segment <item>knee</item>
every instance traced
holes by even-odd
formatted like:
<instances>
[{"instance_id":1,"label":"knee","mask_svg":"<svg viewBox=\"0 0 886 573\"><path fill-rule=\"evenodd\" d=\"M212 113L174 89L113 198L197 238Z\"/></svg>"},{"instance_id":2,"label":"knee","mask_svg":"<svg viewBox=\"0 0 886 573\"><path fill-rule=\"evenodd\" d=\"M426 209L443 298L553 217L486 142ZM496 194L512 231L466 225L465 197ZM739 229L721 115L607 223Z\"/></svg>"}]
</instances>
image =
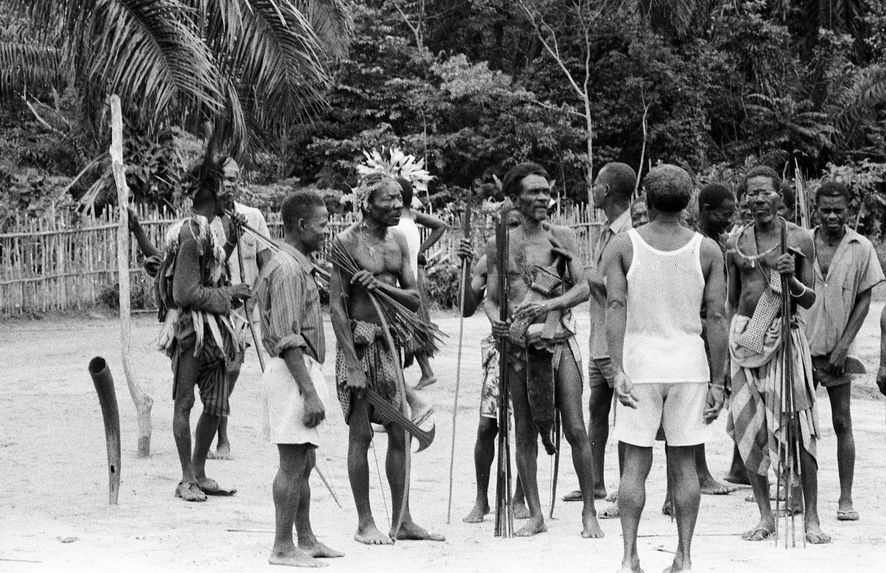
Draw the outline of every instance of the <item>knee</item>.
<instances>
[{"instance_id":1,"label":"knee","mask_svg":"<svg viewBox=\"0 0 886 573\"><path fill-rule=\"evenodd\" d=\"M848 411L844 412L838 412L833 414L833 425L835 433L839 436L844 436L851 435L852 427L851 418Z\"/></svg>"},{"instance_id":2,"label":"knee","mask_svg":"<svg viewBox=\"0 0 886 573\"><path fill-rule=\"evenodd\" d=\"M582 445L588 441L588 437L585 429L582 424L570 424L564 426L564 434L569 444L575 447Z\"/></svg>"},{"instance_id":3,"label":"knee","mask_svg":"<svg viewBox=\"0 0 886 573\"><path fill-rule=\"evenodd\" d=\"M174 414L177 416L183 415L188 417L195 403L195 398L193 393L184 393L176 398L174 408Z\"/></svg>"},{"instance_id":4,"label":"knee","mask_svg":"<svg viewBox=\"0 0 886 573\"><path fill-rule=\"evenodd\" d=\"M498 431L496 424L488 423L482 423L478 427L477 436L478 442L486 442L494 440L497 435Z\"/></svg>"}]
</instances>

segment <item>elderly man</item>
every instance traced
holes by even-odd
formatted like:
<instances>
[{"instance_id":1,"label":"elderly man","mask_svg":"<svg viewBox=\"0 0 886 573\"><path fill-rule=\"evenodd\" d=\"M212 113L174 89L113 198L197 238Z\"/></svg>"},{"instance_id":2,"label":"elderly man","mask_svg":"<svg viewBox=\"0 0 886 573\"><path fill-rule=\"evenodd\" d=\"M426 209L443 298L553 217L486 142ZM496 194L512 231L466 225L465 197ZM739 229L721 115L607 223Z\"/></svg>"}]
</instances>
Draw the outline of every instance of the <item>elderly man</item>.
<instances>
[{"instance_id":1,"label":"elderly man","mask_svg":"<svg viewBox=\"0 0 886 573\"><path fill-rule=\"evenodd\" d=\"M336 244L348 253L361 270L353 275L337 263L330 278L330 308L333 329L337 340L336 377L338 396L349 431L348 472L358 514L357 541L370 545L393 544L392 536L379 531L372 514L369 497L369 471L367 453L374 435L370 423L383 424L388 436L386 470L392 498L392 516L399 516L402 509L404 518L396 535L396 539L443 540L442 536L430 533L413 522L407 500L403 499L405 476L405 449L407 445L402 427L386 413L372 406L365 394L367 387L398 409L405 398L397 388L401 366L399 359L401 341L395 340L396 348L389 347L370 294L374 291L383 292L414 313L419 308L419 297L405 237L392 228L398 223L402 209L401 188L395 180L385 175L375 174L367 177L357 191L364 218L335 237Z\"/></svg>"},{"instance_id":2,"label":"elderly man","mask_svg":"<svg viewBox=\"0 0 886 573\"><path fill-rule=\"evenodd\" d=\"M251 287L255 286L259 273L272 254L267 245L260 242L249 233L242 233L238 243L234 235L227 238L235 245L228 261L231 284L235 285L243 283ZM270 236L265 218L258 209L244 205L238 202L240 194L240 172L238 164L233 158L224 157L219 160L223 186L223 193L226 198L225 210L235 214L237 219L266 236ZM219 423L216 450L207 454L210 459L230 460L231 456L230 442L228 434L228 415L224 415ZM243 319L237 314L239 336L248 344L253 344L244 321L248 320L256 325L251 298L244 306ZM228 391L233 392L246 354L242 351L230 365L228 372ZM230 233L233 227L229 224L226 229ZM241 258L243 266L241 271L240 264Z\"/></svg>"},{"instance_id":3,"label":"elderly man","mask_svg":"<svg viewBox=\"0 0 886 573\"><path fill-rule=\"evenodd\" d=\"M855 448L850 410L851 386L851 375L847 366L848 354L870 308L871 289L884 280L884 275L871 242L845 225L851 201L850 192L844 184L829 181L822 184L815 193L819 226L812 230L815 242L815 287L816 299L806 318L806 330L812 356L813 374L816 384L824 386L827 390L831 405L833 427L837 438L837 458L841 494L838 502L837 519L841 521L856 521L860 516L853 506L852 493L855 459Z\"/></svg>"},{"instance_id":4,"label":"elderly man","mask_svg":"<svg viewBox=\"0 0 886 573\"><path fill-rule=\"evenodd\" d=\"M591 450L584 424L581 405L582 383L579 351L575 337L576 326L570 310L588 298L588 288L581 263L572 255L578 252L575 234L569 229L547 223L550 186L547 172L535 163L521 163L509 170L502 182L503 190L521 216L521 226L509 230L508 260L498 260L497 245L493 239L487 246L486 284L497 285L501 273L507 273L509 296L507 301L499 300L497 288L487 292L486 311L493 324L492 330L496 340L509 339L508 373L514 410L516 438L516 464L530 514L528 521L515 535L530 536L546 531L537 485L537 443L540 436L548 454L556 451L551 440L557 409L561 416L565 435L572 448L573 464L579 479L584 504L582 514L582 537L594 538L603 536L596 519L591 471ZM499 307L504 302L508 303L509 322L501 321Z\"/></svg>"},{"instance_id":5,"label":"elderly man","mask_svg":"<svg viewBox=\"0 0 886 573\"><path fill-rule=\"evenodd\" d=\"M776 524L771 508L768 475L769 465L779 463L779 456L787 447L782 411L782 373L786 343L791 345L791 385L799 431L799 458L801 483L805 508L804 522L806 540L813 544L827 543L831 538L821 530L817 509L817 442L819 437L809 346L804 332L796 318L789 323L790 341L782 342L781 311L784 298L788 296L792 313L796 307L810 308L815 301L813 261L815 245L809 232L778 217L777 212L781 199L781 179L770 167L760 166L750 169L745 175L746 197L755 221L729 240L727 247L728 311L731 316L730 336L731 376L733 391L728 428L741 453L760 513L760 522L742 535L744 539L752 541L765 540L775 532ZM781 277L787 277L787 293ZM787 250L781 248L783 240Z\"/></svg>"},{"instance_id":6,"label":"elderly man","mask_svg":"<svg viewBox=\"0 0 886 573\"><path fill-rule=\"evenodd\" d=\"M696 472L695 449L707 439L706 426L718 416L724 402L723 373L726 349L726 327L724 315L725 284L722 255L715 242L681 225L681 213L691 199L692 185L689 175L677 166L664 165L653 168L643 182L652 222L614 239L605 261L608 306L606 329L609 352L615 373L615 393L625 409L618 414L615 431L618 440L626 445L618 501L624 539L623 572L640 572L637 539L639 523L645 501L645 483L652 464L652 449L658 429L663 428L668 450L668 473L674 480L674 502L679 541L670 572L691 570L691 543L699 506L699 480ZM706 356L700 312L704 304L707 308L706 322L710 361Z\"/></svg>"},{"instance_id":7,"label":"elderly man","mask_svg":"<svg viewBox=\"0 0 886 573\"><path fill-rule=\"evenodd\" d=\"M273 550L269 558L271 564L308 567L320 566L316 558L334 558L344 555L319 542L313 532L310 521L310 475L315 465L315 451L319 444L325 413L326 385L322 371L325 349L319 292L312 275L314 268L308 256L319 248L326 234L328 215L323 199L316 192L301 190L290 195L283 203L281 212L284 228L284 239L279 250L265 266L256 290L257 306L262 325L262 341L271 358L262 378L262 391L265 435L278 448L279 466L272 486L276 517L276 532ZM293 523L297 530L298 546L292 541Z\"/></svg>"}]
</instances>

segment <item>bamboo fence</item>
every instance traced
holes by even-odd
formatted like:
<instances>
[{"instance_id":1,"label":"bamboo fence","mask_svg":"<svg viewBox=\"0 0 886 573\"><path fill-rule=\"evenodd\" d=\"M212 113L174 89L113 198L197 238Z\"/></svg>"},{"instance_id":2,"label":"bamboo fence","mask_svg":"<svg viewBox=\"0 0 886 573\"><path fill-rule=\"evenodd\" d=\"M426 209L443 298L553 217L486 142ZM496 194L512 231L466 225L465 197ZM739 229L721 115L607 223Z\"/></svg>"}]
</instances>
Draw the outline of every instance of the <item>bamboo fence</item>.
<instances>
[{"instance_id":1,"label":"bamboo fence","mask_svg":"<svg viewBox=\"0 0 886 573\"><path fill-rule=\"evenodd\" d=\"M93 217L49 216L44 219L17 218L12 227L14 231L0 234L0 317L85 309L96 305L103 294L117 284L116 221L114 209L107 209L102 215ZM584 205L562 209L552 215L552 222L573 228L578 237L580 255L584 263L588 264L593 243L599 233L600 223L595 222ZM135 209L146 234L155 245L161 246L166 229L178 219L170 210L159 210L141 205ZM450 229L433 249L435 259L456 263L456 249L462 237L460 221L457 217L449 219ZM150 281L141 266L143 259L133 238L130 243L131 276L134 292L150 288ZM475 214L473 221L473 239L476 252L493 234L492 215ZM355 222L354 216L348 214L330 216L329 234L330 238ZM278 213L265 213L272 238L282 238L282 224ZM319 258L327 259L328 250L325 244Z\"/></svg>"}]
</instances>

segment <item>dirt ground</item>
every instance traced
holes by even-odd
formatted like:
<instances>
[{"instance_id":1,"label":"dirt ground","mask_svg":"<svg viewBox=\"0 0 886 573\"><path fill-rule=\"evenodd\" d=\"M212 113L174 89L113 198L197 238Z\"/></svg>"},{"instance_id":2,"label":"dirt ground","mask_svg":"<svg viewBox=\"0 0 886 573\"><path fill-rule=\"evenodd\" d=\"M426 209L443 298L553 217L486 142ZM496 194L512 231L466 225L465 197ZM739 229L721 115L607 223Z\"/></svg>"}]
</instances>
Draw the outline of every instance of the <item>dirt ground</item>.
<instances>
[{"instance_id":1,"label":"dirt ground","mask_svg":"<svg viewBox=\"0 0 886 573\"><path fill-rule=\"evenodd\" d=\"M250 354L232 401L231 430L235 461L208 461L209 475L240 490L232 498L212 498L205 504L188 504L172 497L180 473L171 430L172 407L170 362L152 347L158 324L144 315L133 322L134 363L154 398L152 458L137 460L135 414L120 364L118 322L104 317L0 323L0 571L90 570L165 571L261 571L271 569L266 560L272 542L273 510L270 487L277 463L276 449L262 439L258 362ZM458 402L454 494L451 525L446 524L449 456L456 363L457 317L442 314L436 318L451 341L433 363L441 381L422 392L437 405L437 440L428 450L413 456L412 509L417 522L447 535L446 543L401 542L392 547L365 547L351 540L357 521L346 473L346 430L338 404L331 403L325 441L318 455L344 506L339 509L318 479L312 478L314 528L323 542L346 553L346 558L329 562L331 571L487 571L500 570L615 571L620 563L621 535L619 521L603 520L604 540L580 539L580 505L558 502L549 532L530 539L494 539L491 516L481 525L466 525L460 520L472 506L475 484L472 455L477 420L480 373L479 340L489 331L485 317L466 320L461 392ZM741 540L738 533L756 523L756 505L744 501L746 490L722 497L703 496L693 551L696 571L882 571L886 541L886 514L882 492L886 456L886 409L872 382L878 357L880 303L875 303L858 340L858 353L870 372L857 380L853 412L857 454L854 504L861 514L860 522L838 523L835 516L838 494L835 442L826 395L818 404L824 435L820 448L820 507L824 529L834 537L832 545L786 550L769 542L752 544ZM105 356L115 377L122 426L123 458L119 506L108 506L105 448L100 408L86 366L95 355ZM659 448L648 484L648 503L641 529L640 555L646 571L659 571L669 564L676 541L675 525L659 512L665 489L664 454ZM732 450L722 415L708 449L709 464L716 476L726 471ZM372 502L378 522L387 522L389 495L372 472ZM567 492L577 486L568 451L562 457L559 492ZM550 480L549 460L539 460L539 482L545 507L548 503ZM607 487L618 487L613 443L607 452ZM324 368L331 391L334 353ZM580 315L582 341L587 341L587 317ZM377 439L382 468L385 437ZM407 382L417 382L417 370L408 370ZM328 346L335 340L327 322Z\"/></svg>"}]
</instances>

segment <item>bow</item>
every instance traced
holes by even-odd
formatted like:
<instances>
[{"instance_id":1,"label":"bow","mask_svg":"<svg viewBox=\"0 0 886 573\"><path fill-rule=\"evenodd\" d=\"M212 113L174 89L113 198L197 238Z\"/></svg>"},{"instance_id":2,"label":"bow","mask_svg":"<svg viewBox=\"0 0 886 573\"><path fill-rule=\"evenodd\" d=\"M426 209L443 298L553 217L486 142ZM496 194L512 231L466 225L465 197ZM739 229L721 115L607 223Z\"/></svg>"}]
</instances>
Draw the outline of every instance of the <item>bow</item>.
<instances>
[{"instance_id":1,"label":"bow","mask_svg":"<svg viewBox=\"0 0 886 573\"><path fill-rule=\"evenodd\" d=\"M395 523L392 523L392 540L395 541L405 518L409 498L411 474L411 435L408 430L404 429L405 440L404 465L404 482L400 509ZM379 319L382 330L389 348L393 349L398 348L390 332L389 326L384 314L374 294L367 290L368 297L372 304ZM398 391L401 396L401 412L405 418L409 418L409 409L407 401L405 380L401 368L397 368Z\"/></svg>"}]
</instances>

